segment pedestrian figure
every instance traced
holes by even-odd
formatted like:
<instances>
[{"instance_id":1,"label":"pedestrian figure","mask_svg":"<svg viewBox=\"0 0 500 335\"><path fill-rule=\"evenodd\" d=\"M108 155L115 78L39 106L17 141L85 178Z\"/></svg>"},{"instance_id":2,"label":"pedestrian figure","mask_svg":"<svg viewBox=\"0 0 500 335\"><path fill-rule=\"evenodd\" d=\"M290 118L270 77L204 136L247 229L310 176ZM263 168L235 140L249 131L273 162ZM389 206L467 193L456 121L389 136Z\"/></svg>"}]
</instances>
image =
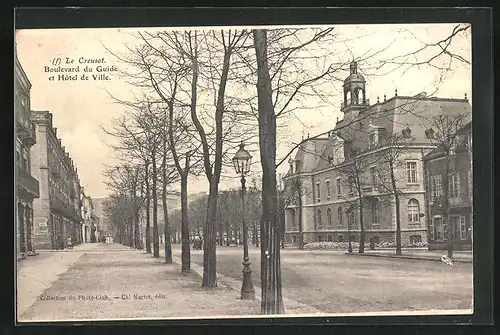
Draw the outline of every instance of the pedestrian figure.
<instances>
[{"instance_id":1,"label":"pedestrian figure","mask_svg":"<svg viewBox=\"0 0 500 335\"><path fill-rule=\"evenodd\" d=\"M73 246L72 239L73 238L69 237L68 238L66 241L66 247L69 249L73 249Z\"/></svg>"}]
</instances>

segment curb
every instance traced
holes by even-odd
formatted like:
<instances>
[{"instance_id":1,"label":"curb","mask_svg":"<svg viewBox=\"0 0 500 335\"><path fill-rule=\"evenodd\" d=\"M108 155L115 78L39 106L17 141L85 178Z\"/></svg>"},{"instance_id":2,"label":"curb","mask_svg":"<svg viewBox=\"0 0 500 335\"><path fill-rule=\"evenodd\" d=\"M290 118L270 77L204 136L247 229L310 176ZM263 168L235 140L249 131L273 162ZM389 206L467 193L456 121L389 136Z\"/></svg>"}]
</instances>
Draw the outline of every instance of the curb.
<instances>
[{"instance_id":1,"label":"curb","mask_svg":"<svg viewBox=\"0 0 500 335\"><path fill-rule=\"evenodd\" d=\"M410 256L400 255L402 256L394 255L366 253L361 254L357 253L345 253L346 255L355 256L373 257L386 258L406 259L417 260L432 261L441 262L441 259L439 258L419 257L417 256ZM472 260L457 259L453 259L454 264L455 263L473 263Z\"/></svg>"}]
</instances>

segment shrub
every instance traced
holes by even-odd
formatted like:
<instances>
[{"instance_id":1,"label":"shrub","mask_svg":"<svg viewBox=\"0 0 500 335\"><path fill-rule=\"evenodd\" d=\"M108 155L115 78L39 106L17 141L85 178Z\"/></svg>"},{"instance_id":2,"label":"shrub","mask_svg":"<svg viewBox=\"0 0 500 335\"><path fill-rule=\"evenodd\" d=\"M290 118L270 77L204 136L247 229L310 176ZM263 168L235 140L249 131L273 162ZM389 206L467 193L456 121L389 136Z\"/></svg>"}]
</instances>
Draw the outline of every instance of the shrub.
<instances>
[{"instance_id":1,"label":"shrub","mask_svg":"<svg viewBox=\"0 0 500 335\"><path fill-rule=\"evenodd\" d=\"M311 242L304 245L304 249L309 250L348 250L348 242ZM396 242L381 242L376 244L375 245L375 249L380 248L396 248ZM427 247L428 244L421 242L410 245L402 244L402 248L413 247ZM358 249L359 247L359 242L351 242L353 250ZM365 242L365 248L369 250L370 242Z\"/></svg>"}]
</instances>

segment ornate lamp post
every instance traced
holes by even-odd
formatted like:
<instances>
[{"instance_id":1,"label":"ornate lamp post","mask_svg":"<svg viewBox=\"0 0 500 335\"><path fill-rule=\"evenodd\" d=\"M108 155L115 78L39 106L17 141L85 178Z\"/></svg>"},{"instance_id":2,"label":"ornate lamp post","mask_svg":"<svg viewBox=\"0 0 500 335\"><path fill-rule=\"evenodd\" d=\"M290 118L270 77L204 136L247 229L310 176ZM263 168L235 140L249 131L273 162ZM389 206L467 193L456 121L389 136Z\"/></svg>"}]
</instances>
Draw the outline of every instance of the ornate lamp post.
<instances>
[{"instance_id":1,"label":"ornate lamp post","mask_svg":"<svg viewBox=\"0 0 500 335\"><path fill-rule=\"evenodd\" d=\"M241 290L241 299L255 299L255 292L251 277L250 261L248 253L247 227L245 220L245 193L246 189L245 184L245 176L250 171L251 159L251 155L245 150L243 141L240 145L239 149L232 160L236 173L241 175L241 188L242 206L243 212L242 216L243 236L243 244L244 250L243 263L243 282Z\"/></svg>"}]
</instances>

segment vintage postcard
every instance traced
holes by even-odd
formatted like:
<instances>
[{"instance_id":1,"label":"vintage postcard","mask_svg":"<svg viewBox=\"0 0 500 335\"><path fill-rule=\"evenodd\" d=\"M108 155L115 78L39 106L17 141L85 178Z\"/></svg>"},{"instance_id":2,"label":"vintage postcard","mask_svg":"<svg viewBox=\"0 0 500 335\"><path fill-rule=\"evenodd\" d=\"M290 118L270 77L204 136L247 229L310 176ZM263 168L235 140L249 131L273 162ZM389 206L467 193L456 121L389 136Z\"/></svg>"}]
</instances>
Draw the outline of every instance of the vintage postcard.
<instances>
[{"instance_id":1,"label":"vintage postcard","mask_svg":"<svg viewBox=\"0 0 500 335\"><path fill-rule=\"evenodd\" d=\"M386 24L382 25L171 27L75 29L20 29L15 32L16 225L17 237L16 308L18 322L34 322L165 319L244 318L367 315L465 315L473 313L473 222L471 24L458 22L443 24Z\"/></svg>"}]
</instances>

